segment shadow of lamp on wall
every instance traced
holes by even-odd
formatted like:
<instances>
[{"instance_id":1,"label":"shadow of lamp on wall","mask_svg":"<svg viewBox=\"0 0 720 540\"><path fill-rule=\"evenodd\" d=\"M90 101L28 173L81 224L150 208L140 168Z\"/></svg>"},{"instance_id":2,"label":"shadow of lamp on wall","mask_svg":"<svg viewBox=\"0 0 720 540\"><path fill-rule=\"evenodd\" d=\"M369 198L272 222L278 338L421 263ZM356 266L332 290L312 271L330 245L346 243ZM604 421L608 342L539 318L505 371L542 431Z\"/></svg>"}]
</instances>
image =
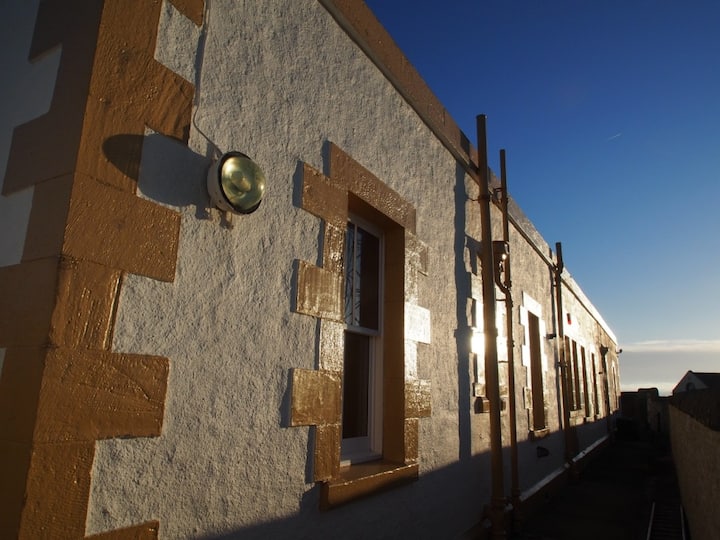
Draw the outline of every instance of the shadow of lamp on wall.
<instances>
[{"instance_id":1,"label":"shadow of lamp on wall","mask_svg":"<svg viewBox=\"0 0 720 540\"><path fill-rule=\"evenodd\" d=\"M248 214L257 210L264 195L266 179L263 171L253 160L243 153L234 151L221 154L219 158L213 161L190 150L183 144L178 144L177 140L154 133L145 135L131 134L117 134L105 140L103 144L104 156L124 175L138 183L138 187L146 196L163 203L179 207L194 205L198 208L197 217L207 219L207 198L208 194L212 205L226 213L225 221L229 223L228 214ZM180 182L177 178L204 178L206 182Z\"/></svg>"}]
</instances>

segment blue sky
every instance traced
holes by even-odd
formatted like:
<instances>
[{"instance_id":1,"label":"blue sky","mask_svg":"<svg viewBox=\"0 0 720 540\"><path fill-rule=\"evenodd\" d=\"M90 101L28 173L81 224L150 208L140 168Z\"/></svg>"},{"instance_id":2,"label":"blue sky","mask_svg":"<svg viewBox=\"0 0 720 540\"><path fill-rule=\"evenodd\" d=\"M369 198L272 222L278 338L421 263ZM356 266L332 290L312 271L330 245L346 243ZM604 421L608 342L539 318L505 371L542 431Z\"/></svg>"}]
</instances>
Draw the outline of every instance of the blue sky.
<instances>
[{"instance_id":1,"label":"blue sky","mask_svg":"<svg viewBox=\"0 0 720 540\"><path fill-rule=\"evenodd\" d=\"M468 137L476 141L475 115L487 114L491 167L499 172L499 149L506 148L509 191L551 245L561 240L567 267L613 329L624 351L621 357L621 375L624 388L652 385L667 393L686 371L720 371L720 93L720 2L711 0L430 0L366 0L368 4Z\"/></svg>"}]
</instances>

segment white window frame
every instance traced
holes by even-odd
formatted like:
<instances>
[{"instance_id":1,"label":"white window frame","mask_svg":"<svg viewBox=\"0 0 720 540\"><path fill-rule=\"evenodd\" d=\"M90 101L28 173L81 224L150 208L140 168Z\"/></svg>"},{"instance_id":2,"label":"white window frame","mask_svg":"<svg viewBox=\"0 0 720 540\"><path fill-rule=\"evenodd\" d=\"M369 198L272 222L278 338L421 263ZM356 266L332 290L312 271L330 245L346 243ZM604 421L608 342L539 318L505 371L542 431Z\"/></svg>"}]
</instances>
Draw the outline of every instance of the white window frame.
<instances>
[{"instance_id":1,"label":"white window frame","mask_svg":"<svg viewBox=\"0 0 720 540\"><path fill-rule=\"evenodd\" d=\"M351 213L348 222L364 229L378 238L378 266L379 270L378 285L378 330L347 324L344 331L370 337L369 379L368 396L368 436L341 439L341 467L374 460L382 459L383 403L383 352L382 331L384 323L383 310L385 271L385 243L383 231L376 225Z\"/></svg>"}]
</instances>

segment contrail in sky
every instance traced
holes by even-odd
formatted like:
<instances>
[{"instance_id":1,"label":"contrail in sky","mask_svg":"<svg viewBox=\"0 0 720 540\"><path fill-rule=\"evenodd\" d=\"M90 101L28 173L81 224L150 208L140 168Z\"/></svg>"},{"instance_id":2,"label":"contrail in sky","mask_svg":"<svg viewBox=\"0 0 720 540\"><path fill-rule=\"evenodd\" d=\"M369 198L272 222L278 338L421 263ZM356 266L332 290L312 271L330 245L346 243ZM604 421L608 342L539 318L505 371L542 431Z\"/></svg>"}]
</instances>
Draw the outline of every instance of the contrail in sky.
<instances>
[{"instance_id":1,"label":"contrail in sky","mask_svg":"<svg viewBox=\"0 0 720 540\"><path fill-rule=\"evenodd\" d=\"M607 141L605 142L610 141L619 138L622 134L621 132L612 136L605 140Z\"/></svg>"}]
</instances>

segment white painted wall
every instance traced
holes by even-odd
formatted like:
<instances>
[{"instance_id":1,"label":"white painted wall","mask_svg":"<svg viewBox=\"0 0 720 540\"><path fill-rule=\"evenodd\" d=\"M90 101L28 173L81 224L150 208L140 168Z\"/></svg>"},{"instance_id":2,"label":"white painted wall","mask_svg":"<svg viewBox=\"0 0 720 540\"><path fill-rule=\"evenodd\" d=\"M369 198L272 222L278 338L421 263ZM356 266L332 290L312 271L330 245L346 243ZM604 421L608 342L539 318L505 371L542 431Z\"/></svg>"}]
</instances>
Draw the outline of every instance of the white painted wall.
<instances>
[{"instance_id":1,"label":"white painted wall","mask_svg":"<svg viewBox=\"0 0 720 540\"><path fill-rule=\"evenodd\" d=\"M147 135L138 187L142 195L176 208L182 215L178 268L174 284L129 275L123 285L114 338L115 351L158 354L170 357L171 365L163 435L158 438L98 442L86 532L91 533L159 518L164 539L243 533L243 537L336 537L341 530L346 538L414 534L435 536L448 525L427 512L431 507L451 518L457 534L479 520L481 507L473 493L487 492L485 475L469 478L470 461L458 467L457 370L455 344L455 292L453 248L456 162L317 1L220 2L213 0L203 52L196 60L200 75L197 113L189 150L159 135ZM318 513L318 494L308 471L308 428L287 428L288 373L292 367L314 368L315 319L291 312L293 260L318 261L319 220L293 204L301 161L323 171L323 144L333 141L417 207L419 238L428 243L432 257L429 277L420 279L419 306L432 306L432 345L419 345L417 376L433 380L433 419L421 420L421 482L327 513ZM206 211L204 179L211 151L200 130L224 151L235 149L247 153L264 168L268 181L266 197L256 214L234 218L232 230L225 227L217 210ZM192 79L192 60L199 37L168 7L160 28L184 28L187 41L169 31L160 33L156 57ZM345 530L349 514L364 526ZM452 486L456 493L439 497Z\"/></svg>"},{"instance_id":2,"label":"white painted wall","mask_svg":"<svg viewBox=\"0 0 720 540\"><path fill-rule=\"evenodd\" d=\"M464 200L466 179L451 156L382 75L316 0L212 1L205 36L165 3L155 57L198 85L197 110L188 148L162 136L147 133L138 188L141 195L176 209L182 216L176 281L168 284L128 274L122 288L113 345L115 351L166 355L171 361L163 434L157 438L100 441L97 445L87 525L88 534L159 518L161 538L349 538L452 538L481 520L482 505L488 500L490 475L488 416L471 413L471 366L458 361L458 302L469 300L471 262L465 246L465 227L457 233L457 215L477 205ZM316 319L291 312L294 259L318 263L319 220L297 206L301 162L324 171L323 145L333 141L417 208L417 236L430 247L429 277L420 277L418 304L431 310L432 343L418 345L418 377L432 381L432 418L420 420L420 481L325 513L318 512L318 488L311 482L309 428L287 428L288 380L291 368L314 368ZM247 153L264 168L268 181L266 197L256 214L234 218L230 229L216 210L208 210L204 180L214 146ZM537 260L512 279L529 288L539 274L547 278L547 269ZM562 446L536 475L538 480L562 463ZM529 291L541 303L544 315L552 313L547 289ZM523 439L523 460L529 470L537 460L533 446ZM468 215L468 232L474 230L478 218Z\"/></svg>"}]
</instances>

